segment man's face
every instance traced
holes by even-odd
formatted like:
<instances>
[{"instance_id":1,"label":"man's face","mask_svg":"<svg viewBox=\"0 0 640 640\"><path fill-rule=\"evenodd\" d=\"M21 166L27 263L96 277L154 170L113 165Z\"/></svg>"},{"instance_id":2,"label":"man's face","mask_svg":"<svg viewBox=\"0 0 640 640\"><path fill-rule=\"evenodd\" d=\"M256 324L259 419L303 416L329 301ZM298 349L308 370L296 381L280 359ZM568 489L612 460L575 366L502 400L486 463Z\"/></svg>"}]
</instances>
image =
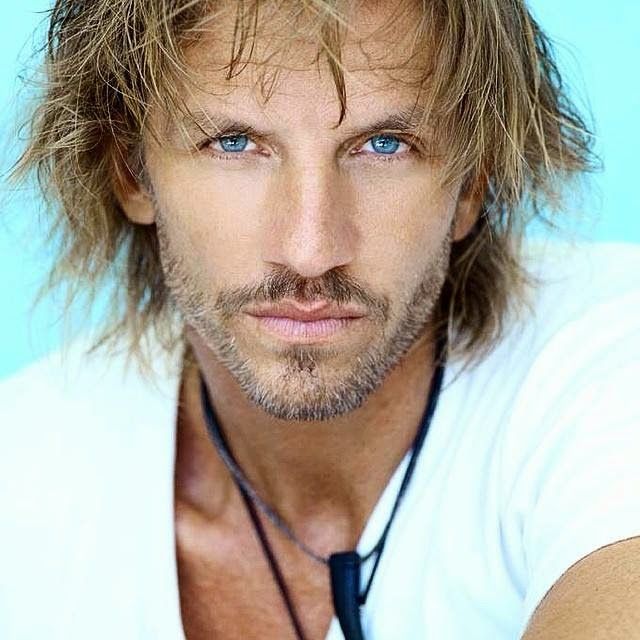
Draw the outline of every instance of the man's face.
<instances>
[{"instance_id":1,"label":"man's face","mask_svg":"<svg viewBox=\"0 0 640 640\"><path fill-rule=\"evenodd\" d=\"M210 135L197 130L192 134L199 149L190 148L175 129L164 145L147 144L146 164L167 284L187 323L235 379L248 398L274 417L289 420L325 420L357 409L408 351L425 341L432 311L447 273L451 240L460 234L456 219L461 186L440 187L441 162L430 150L426 132L419 141L392 120L409 120L418 97L419 58L412 58L413 72L402 69L409 54L403 35L409 30L402 20L379 36L373 32L386 21L379 8L352 17L355 28L370 35L359 45L350 37L343 50L348 108L345 120L336 128L340 106L328 65L313 65L315 47L299 41L289 52L290 69L282 69L269 101L264 101L258 85L259 67L251 63L231 81L220 68L229 53L225 38L205 38L188 53L191 63L207 80L206 90L188 97L190 108L205 111L222 133L205 123ZM311 310L327 302L334 317L349 313L361 317L305 323L250 315L284 303ZM259 39L255 51L269 53L269 37ZM232 24L220 26L219 33L231 33Z\"/></svg>"}]
</instances>

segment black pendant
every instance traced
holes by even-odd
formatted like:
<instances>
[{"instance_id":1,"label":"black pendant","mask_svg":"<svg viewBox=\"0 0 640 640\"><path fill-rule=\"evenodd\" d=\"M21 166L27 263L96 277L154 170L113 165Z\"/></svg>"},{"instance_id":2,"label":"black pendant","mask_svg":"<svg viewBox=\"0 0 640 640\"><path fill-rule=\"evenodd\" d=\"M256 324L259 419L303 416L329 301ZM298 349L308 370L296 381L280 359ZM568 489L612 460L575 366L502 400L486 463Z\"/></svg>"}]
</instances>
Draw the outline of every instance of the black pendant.
<instances>
[{"instance_id":1,"label":"black pendant","mask_svg":"<svg viewBox=\"0 0 640 640\"><path fill-rule=\"evenodd\" d=\"M360 577L361 559L356 551L331 554L329 561L333 602L336 615L339 621L345 640L364 640L360 617Z\"/></svg>"}]
</instances>

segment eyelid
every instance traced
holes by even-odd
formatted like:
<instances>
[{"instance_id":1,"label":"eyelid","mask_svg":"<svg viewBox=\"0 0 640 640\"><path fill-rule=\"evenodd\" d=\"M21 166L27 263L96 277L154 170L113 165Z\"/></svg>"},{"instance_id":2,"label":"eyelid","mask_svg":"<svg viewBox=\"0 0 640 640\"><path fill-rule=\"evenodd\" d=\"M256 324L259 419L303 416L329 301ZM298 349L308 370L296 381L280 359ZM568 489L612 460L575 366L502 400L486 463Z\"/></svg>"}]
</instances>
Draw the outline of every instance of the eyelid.
<instances>
[{"instance_id":1,"label":"eyelid","mask_svg":"<svg viewBox=\"0 0 640 640\"><path fill-rule=\"evenodd\" d=\"M409 147L404 153L389 154L387 159L391 159L392 157L412 153L419 153L424 150L425 144L417 134L404 131L384 130L374 130L359 136L355 144L348 141L341 145L348 155L356 155L361 152L362 146L377 136L387 136L396 138ZM259 142L264 136L250 127L244 127L242 128L234 128L222 129L214 134L210 135L197 144L198 150L202 150L209 145L226 137L241 136L247 136L251 142L259 146ZM242 152L235 154L217 152L221 155L235 155L239 156ZM384 156L384 154L375 154L367 152L370 155L377 155Z\"/></svg>"},{"instance_id":2,"label":"eyelid","mask_svg":"<svg viewBox=\"0 0 640 640\"><path fill-rule=\"evenodd\" d=\"M221 134L213 138L211 138L211 142L216 141L220 141L224 139L231 138L246 137L250 143L257 144L255 140L249 134L241 132L234 132L228 133Z\"/></svg>"},{"instance_id":3,"label":"eyelid","mask_svg":"<svg viewBox=\"0 0 640 640\"><path fill-rule=\"evenodd\" d=\"M249 127L240 129L236 128L231 129L223 129L212 135L208 135L205 139L198 143L197 148L201 151L211 147L214 143L219 142L221 139L238 136L246 136L259 150L260 146L256 138L260 138L259 134ZM211 152L221 157L231 159L232 156L239 157L245 153L244 151L240 152L226 152L211 148ZM256 151L254 149L249 151Z\"/></svg>"},{"instance_id":4,"label":"eyelid","mask_svg":"<svg viewBox=\"0 0 640 640\"><path fill-rule=\"evenodd\" d=\"M396 138L401 142L407 145L408 149L403 153L389 154L386 159L411 153L419 153L424 145L417 135L398 131L388 130L386 131L378 131L370 132L360 137L359 140L355 146L355 150L350 151L348 155L356 155L361 152L363 146L374 138L379 136L382 137L386 136ZM384 158L384 154L375 154L367 152L370 155L378 155Z\"/></svg>"}]
</instances>

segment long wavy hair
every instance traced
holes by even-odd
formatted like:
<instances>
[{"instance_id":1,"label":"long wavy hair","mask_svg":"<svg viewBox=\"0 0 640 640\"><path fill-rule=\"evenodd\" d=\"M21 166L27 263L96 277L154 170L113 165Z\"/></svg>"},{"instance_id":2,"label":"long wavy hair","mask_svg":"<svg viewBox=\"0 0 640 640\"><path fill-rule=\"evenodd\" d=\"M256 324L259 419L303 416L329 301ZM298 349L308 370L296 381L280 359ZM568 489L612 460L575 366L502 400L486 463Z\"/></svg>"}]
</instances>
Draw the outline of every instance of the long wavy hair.
<instances>
[{"instance_id":1,"label":"long wavy hair","mask_svg":"<svg viewBox=\"0 0 640 640\"><path fill-rule=\"evenodd\" d=\"M50 13L48 33L44 47L44 87L29 117L27 147L13 170L16 180L35 174L51 221L49 237L55 244L56 259L38 297L64 285L66 311L83 295L91 306L104 288L108 293L107 315L96 345L115 342L126 335L128 353L142 357L143 338L151 329L166 349L183 344L182 328L163 279L155 227L134 225L126 218L114 194L114 174L140 180L143 175L142 137L161 134L152 130L148 116L153 107L185 116L185 89L198 82L184 54L208 32L214 32L222 10L235 12L226 71L230 79L250 62L265 68L260 86L266 97L276 81L275 54L266 61L256 60L253 45L267 17L272 31L275 16L280 16L280 61L286 67L287 49L301 35L317 44L317 59L329 65L341 107L340 122L348 110L342 50L353 0L238 0L223 2L208 0L57 0ZM592 136L565 89L554 58L552 46L522 0L413 0L394 3L390 23L406 11L421 11L409 37L416 53L428 50L430 63L423 73L425 117L442 138L448 152L442 180L485 185L481 215L468 237L453 245L448 276L435 313L436 329L448 335L450 350L474 359L491 347L502 334L509 310L523 300L529 279L523 266L521 242L526 225L545 211L560 211L567 180L598 165L592 153Z\"/></svg>"}]
</instances>

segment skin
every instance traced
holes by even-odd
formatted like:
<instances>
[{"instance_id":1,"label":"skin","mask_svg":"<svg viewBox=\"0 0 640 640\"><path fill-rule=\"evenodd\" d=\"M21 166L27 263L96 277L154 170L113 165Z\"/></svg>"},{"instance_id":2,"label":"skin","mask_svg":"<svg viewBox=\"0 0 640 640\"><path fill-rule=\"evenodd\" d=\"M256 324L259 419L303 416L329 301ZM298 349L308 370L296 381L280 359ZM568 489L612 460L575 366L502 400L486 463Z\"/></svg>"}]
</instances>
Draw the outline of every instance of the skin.
<instances>
[{"instance_id":1,"label":"skin","mask_svg":"<svg viewBox=\"0 0 640 640\"><path fill-rule=\"evenodd\" d=\"M640 636L640 537L634 537L601 548L585 557L568 569L549 591L534 613L521 640L638 640Z\"/></svg>"},{"instance_id":2,"label":"skin","mask_svg":"<svg viewBox=\"0 0 640 640\"><path fill-rule=\"evenodd\" d=\"M406 60L406 50L393 51L367 34L386 23L386 14L367 12L360 21L367 55L354 42L346 45L348 116L337 128L338 101L328 69L311 64L315 48L300 42L294 59L310 61L284 73L268 103L261 98L251 66L230 83L211 61L225 59L226 47L213 39L205 39L189 54L195 70L207 79L207 90L189 96L193 109L206 108L216 124L224 118L247 122L261 133L243 153L222 153L219 140L195 150L177 135L160 146L149 139L145 153L147 185L128 189L120 200L133 223L157 224L166 281L186 320L188 338L208 386L219 421L241 465L283 515L298 523L301 513L317 510L318 498L346 511L362 512L381 488L362 484L358 478L365 472L382 483L405 453L423 410L433 365L433 344L429 331L430 314L446 274L450 244L464 237L477 218L480 202L477 192L462 192L461 184L441 185L442 159L427 151L427 142L401 142L396 154L384 156L372 150L371 137L391 131L372 128L379 120L414 109L418 95L411 78L398 83L397 70ZM258 302L286 300L340 302L338 294L367 314L355 327L323 343L290 345L268 335L241 311ZM184 409L184 421L203 431L199 400ZM394 75L371 67L371 58L394 69ZM191 373L185 371L185 389L193 385ZM407 25L396 23L398 42Z\"/></svg>"},{"instance_id":3,"label":"skin","mask_svg":"<svg viewBox=\"0 0 640 640\"><path fill-rule=\"evenodd\" d=\"M290 623L236 488L207 437L199 396L199 375L204 376L221 426L238 461L255 488L306 543L322 555L354 547L375 504L393 472L409 448L421 417L433 369L434 347L429 328L430 313L446 273L450 245L466 236L477 218L483 190L441 185L442 158L429 144L429 135L421 129L415 149L403 144L390 156L380 157L372 147L372 136L398 133L375 125L391 115L411 111L420 97L416 75L405 67L409 57L418 71L427 61L414 56L405 38L414 17L408 15L381 32L388 19L384 3L368 3L355 10L350 23L356 27L343 48L349 112L337 127L338 101L328 67L311 63L316 50L304 41L297 41L287 57L297 65L283 71L268 103L256 86L262 68L251 62L230 81L221 70L230 46L223 36L233 29L229 17L220 16L218 38L206 37L187 54L204 87L186 97L191 108L208 112L209 141L197 127L192 130L197 149L169 125L162 144L148 139L145 149L146 184L119 182L117 189L122 208L134 224L157 224L166 281L186 321L188 341L198 363L183 372L178 418L175 476L176 543L183 624L188 638L252 638L258 628L262 639L290 637ZM638 637L638 538L595 552L572 567L544 598L525 634L525 640ZM286 300L354 303L367 315L352 328L321 343L287 345L262 330L242 312L255 303ZM309 638L325 637L332 612L326 569L304 555L262 518ZM244 151L229 155L215 138L216 126L235 119L249 124L258 132ZM265 58L274 34L263 33L256 42L255 59Z\"/></svg>"},{"instance_id":4,"label":"skin","mask_svg":"<svg viewBox=\"0 0 640 640\"><path fill-rule=\"evenodd\" d=\"M301 63L283 72L268 102L256 86L261 68L251 63L230 82L220 68L229 48L223 40L206 37L187 55L205 85L187 97L192 110L207 110L209 131L228 121L248 122L256 132L243 152L226 153L218 140L193 130L194 147L179 130L154 116L168 135L161 143L148 139L145 148L146 184L120 185L118 198L133 224L157 224L165 279L184 316L197 367L185 368L181 390L175 476L176 529L183 621L190 638L239 635L237 615L226 624L222 604L211 617L211 594L240 608L244 596L270 605L249 624L261 624L261 638L282 637L289 625L240 499L207 436L199 398L199 374L204 375L219 422L240 465L258 492L311 548L322 555L354 547L379 496L411 444L424 409L433 368L434 350L429 317L446 275L450 245L467 235L477 217L481 199L477 189L463 191L461 183L444 186L441 181L442 157L434 153L427 132L413 128L419 140L375 123L413 110L419 98L415 72L402 70L411 52L404 40L408 25L398 20L381 38L379 28L388 21L383 2L355 12L351 22L358 28L343 47L349 112L337 128L339 104L327 65L313 65L315 47L299 40L290 58ZM323 342L292 345L266 333L242 311L252 304L294 299L306 303L316 300L355 305L366 315L352 327ZM278 536L264 521L292 592L297 595L312 637L324 637L332 613L326 571ZM258 568L237 590L238 577L216 583L230 566ZM384 133L401 142L392 154L377 154L371 139ZM268 52L270 34L262 34L256 44L256 60ZM419 69L427 60L413 58Z\"/></svg>"}]
</instances>

